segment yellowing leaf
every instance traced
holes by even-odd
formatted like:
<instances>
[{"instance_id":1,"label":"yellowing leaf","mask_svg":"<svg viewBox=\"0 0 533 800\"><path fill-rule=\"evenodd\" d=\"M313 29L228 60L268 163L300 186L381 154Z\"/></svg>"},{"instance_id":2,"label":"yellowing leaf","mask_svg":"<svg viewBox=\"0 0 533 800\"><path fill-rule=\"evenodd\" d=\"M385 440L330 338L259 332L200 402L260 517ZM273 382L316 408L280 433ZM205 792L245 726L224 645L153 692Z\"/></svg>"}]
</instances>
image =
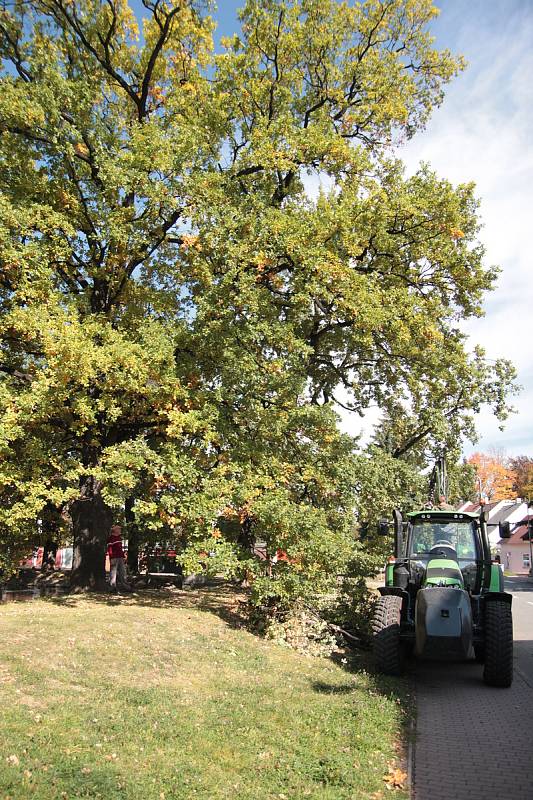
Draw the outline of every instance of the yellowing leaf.
<instances>
[{"instance_id":1,"label":"yellowing leaf","mask_svg":"<svg viewBox=\"0 0 533 800\"><path fill-rule=\"evenodd\" d=\"M89 155L89 150L87 146L84 144L79 142L75 144L74 151L79 158L84 158L86 159Z\"/></svg>"},{"instance_id":2,"label":"yellowing leaf","mask_svg":"<svg viewBox=\"0 0 533 800\"><path fill-rule=\"evenodd\" d=\"M383 777L384 782L391 788L403 788L408 777L407 773L400 769L391 769L387 775Z\"/></svg>"}]
</instances>

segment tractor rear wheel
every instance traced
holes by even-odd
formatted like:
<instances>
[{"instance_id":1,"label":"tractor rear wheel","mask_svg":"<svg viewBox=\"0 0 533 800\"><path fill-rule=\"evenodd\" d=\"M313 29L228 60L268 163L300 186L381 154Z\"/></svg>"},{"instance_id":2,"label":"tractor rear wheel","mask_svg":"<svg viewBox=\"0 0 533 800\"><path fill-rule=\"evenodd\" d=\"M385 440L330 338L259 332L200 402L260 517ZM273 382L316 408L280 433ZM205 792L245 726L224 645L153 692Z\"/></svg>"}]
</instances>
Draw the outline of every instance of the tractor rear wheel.
<instances>
[{"instance_id":1,"label":"tractor rear wheel","mask_svg":"<svg viewBox=\"0 0 533 800\"><path fill-rule=\"evenodd\" d=\"M507 602L494 600L486 602L485 613L485 664L483 678L486 684L497 687L509 687L513 679L513 631L511 607Z\"/></svg>"},{"instance_id":2,"label":"tractor rear wheel","mask_svg":"<svg viewBox=\"0 0 533 800\"><path fill-rule=\"evenodd\" d=\"M395 595L387 595L380 597L377 603L372 623L373 639L373 650L377 669L384 674L397 675L401 673L403 665L403 650L400 640L400 626L401 620L402 598Z\"/></svg>"}]
</instances>

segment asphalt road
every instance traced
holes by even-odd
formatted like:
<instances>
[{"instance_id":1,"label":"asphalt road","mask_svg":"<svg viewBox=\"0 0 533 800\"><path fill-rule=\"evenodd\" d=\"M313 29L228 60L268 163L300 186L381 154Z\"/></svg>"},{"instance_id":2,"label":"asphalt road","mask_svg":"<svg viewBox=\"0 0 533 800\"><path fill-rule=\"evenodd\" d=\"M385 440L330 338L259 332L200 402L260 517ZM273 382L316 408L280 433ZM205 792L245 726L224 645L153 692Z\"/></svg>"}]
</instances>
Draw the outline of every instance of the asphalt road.
<instances>
[{"instance_id":1,"label":"asphalt road","mask_svg":"<svg viewBox=\"0 0 533 800\"><path fill-rule=\"evenodd\" d=\"M533 579L516 577L505 579L505 587L513 596L514 652L514 681L510 688L487 687L482 680L482 666L474 662L452 663L414 661L413 668L417 699L416 731L412 749L412 795L415 800L486 800L489 796L504 800L533 800L533 760L528 753L533 715Z\"/></svg>"}]
</instances>

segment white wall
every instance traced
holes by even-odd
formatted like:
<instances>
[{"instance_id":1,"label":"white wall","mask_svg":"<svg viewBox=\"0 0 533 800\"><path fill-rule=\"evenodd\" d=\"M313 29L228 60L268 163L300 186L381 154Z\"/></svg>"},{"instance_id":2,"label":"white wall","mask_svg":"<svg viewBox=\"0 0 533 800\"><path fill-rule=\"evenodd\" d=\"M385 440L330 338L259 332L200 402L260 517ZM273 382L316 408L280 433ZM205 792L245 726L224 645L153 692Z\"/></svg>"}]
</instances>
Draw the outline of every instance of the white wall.
<instances>
[{"instance_id":1,"label":"white wall","mask_svg":"<svg viewBox=\"0 0 533 800\"><path fill-rule=\"evenodd\" d=\"M525 541L521 543L511 545L502 541L501 550L501 559L505 570L515 574L528 574L529 570L529 566L524 566L523 555L529 555L529 542Z\"/></svg>"}]
</instances>

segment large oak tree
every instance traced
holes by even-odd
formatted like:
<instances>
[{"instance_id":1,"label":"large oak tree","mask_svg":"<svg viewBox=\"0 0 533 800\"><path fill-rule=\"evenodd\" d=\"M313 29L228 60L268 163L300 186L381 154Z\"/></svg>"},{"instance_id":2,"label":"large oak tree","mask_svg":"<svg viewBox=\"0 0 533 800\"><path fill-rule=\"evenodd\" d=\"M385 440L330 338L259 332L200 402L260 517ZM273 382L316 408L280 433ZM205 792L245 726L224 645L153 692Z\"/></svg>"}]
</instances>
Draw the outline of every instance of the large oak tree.
<instances>
[{"instance_id":1,"label":"large oak tree","mask_svg":"<svg viewBox=\"0 0 533 800\"><path fill-rule=\"evenodd\" d=\"M359 5L323 0L247 0L241 15L241 30L214 53L208 5L194 0L144 0L142 27L125 0L27 0L5 4L0 14L0 54L3 65L0 96L0 448L0 526L9 541L22 541L45 505L69 509L75 535L74 583L83 586L102 584L104 543L114 510L135 496L135 515L155 528L178 531L190 569L207 549L231 570L256 535L292 554L278 579L294 594L336 569L354 552L351 528L354 491L377 480L352 440L338 434L333 408L336 401L360 413L372 404L406 421L391 457L398 459L423 441L439 445L472 432L472 414L486 401L503 417L512 368L503 361L489 367L480 350L469 356L459 322L480 312L484 292L493 286L497 270L484 267L473 185L453 186L425 167L408 179L391 148L423 127L462 61L435 49L427 27L436 12L430 0L367 0ZM221 517L240 524L215 527ZM319 180L332 189L311 192Z\"/></svg>"}]
</instances>

